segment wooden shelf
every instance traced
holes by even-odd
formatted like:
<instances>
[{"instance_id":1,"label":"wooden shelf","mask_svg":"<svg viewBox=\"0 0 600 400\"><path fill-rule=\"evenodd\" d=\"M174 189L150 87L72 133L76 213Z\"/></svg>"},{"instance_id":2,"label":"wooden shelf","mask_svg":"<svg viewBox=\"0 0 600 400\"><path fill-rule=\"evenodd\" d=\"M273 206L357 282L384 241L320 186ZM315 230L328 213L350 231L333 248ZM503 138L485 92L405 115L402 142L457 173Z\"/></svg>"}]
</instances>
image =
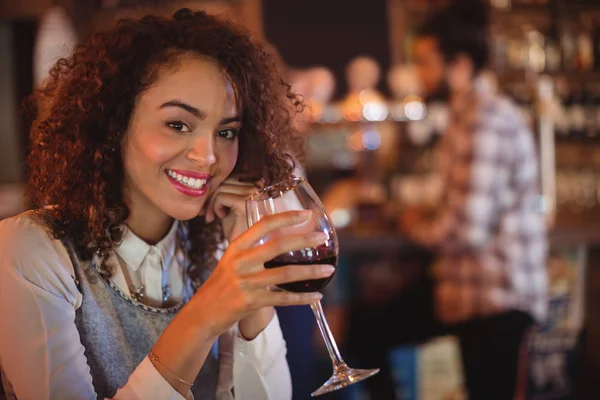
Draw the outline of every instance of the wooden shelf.
<instances>
[{"instance_id":1,"label":"wooden shelf","mask_svg":"<svg viewBox=\"0 0 600 400\"><path fill-rule=\"evenodd\" d=\"M350 232L340 231L338 235L341 253L349 254L376 252L374 253L401 251L417 251L418 247L404 236L397 233L383 233L368 235L355 235ZM583 244L592 246L596 246L600 245L600 232L598 229L584 228L556 228L549 231L549 241L551 245L564 245Z\"/></svg>"},{"instance_id":2,"label":"wooden shelf","mask_svg":"<svg viewBox=\"0 0 600 400\"><path fill-rule=\"evenodd\" d=\"M539 76L546 75L556 78L563 78L572 81L589 81L600 82L600 71L560 71L558 72L543 72L537 75ZM498 79L502 84L509 83L527 83L527 77L525 71L519 70L510 70L498 75Z\"/></svg>"},{"instance_id":3,"label":"wooden shelf","mask_svg":"<svg viewBox=\"0 0 600 400\"><path fill-rule=\"evenodd\" d=\"M508 9L504 9L492 8L492 12L496 14L503 14L510 15L516 13L549 13L553 10L548 6L536 5L517 4L512 6L512 7Z\"/></svg>"}]
</instances>

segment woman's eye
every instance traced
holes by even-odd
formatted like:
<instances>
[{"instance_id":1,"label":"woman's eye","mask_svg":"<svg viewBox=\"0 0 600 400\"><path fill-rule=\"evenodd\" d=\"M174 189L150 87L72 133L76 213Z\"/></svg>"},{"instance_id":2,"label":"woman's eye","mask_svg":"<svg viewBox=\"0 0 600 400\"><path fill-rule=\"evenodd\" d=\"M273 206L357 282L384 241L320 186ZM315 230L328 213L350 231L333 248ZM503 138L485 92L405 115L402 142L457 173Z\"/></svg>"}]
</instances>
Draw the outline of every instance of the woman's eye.
<instances>
[{"instance_id":1,"label":"woman's eye","mask_svg":"<svg viewBox=\"0 0 600 400\"><path fill-rule=\"evenodd\" d=\"M167 126L171 127L170 128L175 130L179 132L190 132L191 130L189 127L189 126L182 122L178 121L173 121L175 122L171 122L167 123Z\"/></svg>"},{"instance_id":2,"label":"woman's eye","mask_svg":"<svg viewBox=\"0 0 600 400\"><path fill-rule=\"evenodd\" d=\"M236 138L238 135L238 131L234 129L226 129L219 132L218 131L218 136L227 139L231 139L229 140Z\"/></svg>"}]
</instances>

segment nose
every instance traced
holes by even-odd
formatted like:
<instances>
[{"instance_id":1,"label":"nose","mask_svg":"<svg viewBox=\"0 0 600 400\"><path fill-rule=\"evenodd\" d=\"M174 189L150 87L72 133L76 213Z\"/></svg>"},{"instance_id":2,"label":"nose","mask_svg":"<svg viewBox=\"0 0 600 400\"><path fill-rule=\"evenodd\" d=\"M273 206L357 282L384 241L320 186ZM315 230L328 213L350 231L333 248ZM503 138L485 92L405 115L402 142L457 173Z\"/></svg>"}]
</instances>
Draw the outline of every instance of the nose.
<instances>
[{"instance_id":1,"label":"nose","mask_svg":"<svg viewBox=\"0 0 600 400\"><path fill-rule=\"evenodd\" d=\"M194 139L194 140L190 148L187 153L187 158L197 164L201 166L210 166L216 162L216 156L214 152L214 148L213 135L209 134L204 134Z\"/></svg>"}]
</instances>

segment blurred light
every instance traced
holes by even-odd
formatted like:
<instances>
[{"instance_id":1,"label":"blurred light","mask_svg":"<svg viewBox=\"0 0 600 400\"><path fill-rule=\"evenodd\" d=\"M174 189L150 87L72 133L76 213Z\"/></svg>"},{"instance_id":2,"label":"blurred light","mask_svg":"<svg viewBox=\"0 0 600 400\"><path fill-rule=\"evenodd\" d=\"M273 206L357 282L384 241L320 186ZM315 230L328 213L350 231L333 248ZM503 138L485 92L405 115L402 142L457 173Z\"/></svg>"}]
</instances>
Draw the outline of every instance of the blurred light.
<instances>
[{"instance_id":1,"label":"blurred light","mask_svg":"<svg viewBox=\"0 0 600 400\"><path fill-rule=\"evenodd\" d=\"M362 143L365 149L373 151L379 148L381 143L381 139L380 135L377 131L371 130L365 132L362 136Z\"/></svg>"},{"instance_id":2,"label":"blurred light","mask_svg":"<svg viewBox=\"0 0 600 400\"><path fill-rule=\"evenodd\" d=\"M347 110L344 112L344 116L346 120L356 122L361 120L361 115L360 110L356 109L349 109L351 110Z\"/></svg>"},{"instance_id":3,"label":"blurred light","mask_svg":"<svg viewBox=\"0 0 600 400\"><path fill-rule=\"evenodd\" d=\"M406 117L410 120L415 121L423 119L425 117L426 109L425 105L420 101L410 101L405 104L404 109Z\"/></svg>"},{"instance_id":4,"label":"blurred light","mask_svg":"<svg viewBox=\"0 0 600 400\"><path fill-rule=\"evenodd\" d=\"M351 153L344 151L339 151L332 156L331 162L334 167L343 170L350 170L356 167L357 162L356 158L353 153Z\"/></svg>"},{"instance_id":5,"label":"blurred light","mask_svg":"<svg viewBox=\"0 0 600 400\"><path fill-rule=\"evenodd\" d=\"M408 136L411 142L412 143L419 146L426 144L432 136L432 132L433 130L430 121L423 119L417 121L413 121L408 124L407 129Z\"/></svg>"},{"instance_id":6,"label":"blurred light","mask_svg":"<svg viewBox=\"0 0 600 400\"><path fill-rule=\"evenodd\" d=\"M341 119L340 111L337 107L329 105L328 105L324 107L322 121L328 123L332 123L339 122Z\"/></svg>"},{"instance_id":7,"label":"blurred light","mask_svg":"<svg viewBox=\"0 0 600 400\"><path fill-rule=\"evenodd\" d=\"M387 118L388 114L388 109L385 104L377 102L373 102L364 105L363 111L363 115L366 120L371 121L383 121Z\"/></svg>"},{"instance_id":8,"label":"blurred light","mask_svg":"<svg viewBox=\"0 0 600 400\"><path fill-rule=\"evenodd\" d=\"M344 209L334 209L330 214L332 221L336 228L341 228L345 227L349 225L351 221L351 214L348 210Z\"/></svg>"},{"instance_id":9,"label":"blurred light","mask_svg":"<svg viewBox=\"0 0 600 400\"><path fill-rule=\"evenodd\" d=\"M392 118L396 121L402 121L406 120L405 109L403 108L405 108L403 103L394 103L390 108L390 113Z\"/></svg>"},{"instance_id":10,"label":"blurred light","mask_svg":"<svg viewBox=\"0 0 600 400\"><path fill-rule=\"evenodd\" d=\"M364 148L364 147L362 139L362 133L359 131L348 136L347 143L348 148L350 151L359 152L365 149Z\"/></svg>"},{"instance_id":11,"label":"blurred light","mask_svg":"<svg viewBox=\"0 0 600 400\"><path fill-rule=\"evenodd\" d=\"M360 104L364 105L370 102L371 100L369 94L370 93L365 90L360 91L358 98L360 103Z\"/></svg>"}]
</instances>

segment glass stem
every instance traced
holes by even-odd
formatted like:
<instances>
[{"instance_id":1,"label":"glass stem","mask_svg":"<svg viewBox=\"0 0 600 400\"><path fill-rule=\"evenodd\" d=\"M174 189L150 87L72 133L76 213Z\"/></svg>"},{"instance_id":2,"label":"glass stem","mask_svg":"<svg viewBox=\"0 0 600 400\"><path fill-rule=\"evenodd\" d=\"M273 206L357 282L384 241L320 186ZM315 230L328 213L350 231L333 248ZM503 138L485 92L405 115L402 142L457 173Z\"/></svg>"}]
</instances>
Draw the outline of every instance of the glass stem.
<instances>
[{"instance_id":1,"label":"glass stem","mask_svg":"<svg viewBox=\"0 0 600 400\"><path fill-rule=\"evenodd\" d=\"M318 326L323 338L333 364L333 368L335 373L341 370L348 368L341 356L335 340L326 320L320 300L311 304L311 308L315 316Z\"/></svg>"}]
</instances>

